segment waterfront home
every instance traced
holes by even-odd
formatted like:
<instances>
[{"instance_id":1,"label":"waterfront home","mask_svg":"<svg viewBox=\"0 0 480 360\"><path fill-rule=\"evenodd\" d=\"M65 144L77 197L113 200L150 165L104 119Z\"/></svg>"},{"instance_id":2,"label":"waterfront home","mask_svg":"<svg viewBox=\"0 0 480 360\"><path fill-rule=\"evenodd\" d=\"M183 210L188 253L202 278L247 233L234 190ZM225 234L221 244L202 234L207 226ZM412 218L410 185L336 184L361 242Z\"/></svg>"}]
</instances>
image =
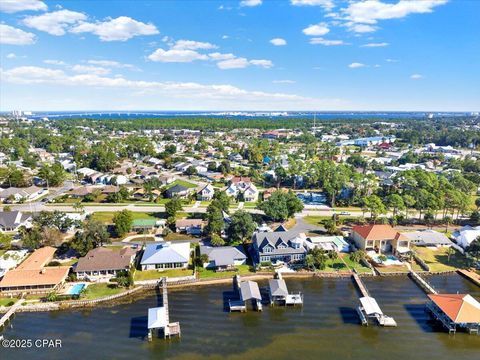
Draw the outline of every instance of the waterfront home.
<instances>
[{"instance_id":1,"label":"waterfront home","mask_svg":"<svg viewBox=\"0 0 480 360\"><path fill-rule=\"evenodd\" d=\"M273 263L280 262L288 263L294 261L303 261L307 252L308 248L306 244L307 239L304 233L300 233L293 231L276 231L272 232L262 232L254 233L252 239L252 256L255 262L260 263L269 262Z\"/></svg>"},{"instance_id":2,"label":"waterfront home","mask_svg":"<svg viewBox=\"0 0 480 360\"><path fill-rule=\"evenodd\" d=\"M140 262L141 268L143 270L165 269L184 268L188 267L189 260L191 251L189 242L159 242L161 243L148 244L145 249Z\"/></svg>"},{"instance_id":3,"label":"waterfront home","mask_svg":"<svg viewBox=\"0 0 480 360\"><path fill-rule=\"evenodd\" d=\"M125 247L120 250L115 250L104 247L99 247L89 251L85 256L80 258L74 270L77 276L77 278L92 281L98 281L102 282L107 281L116 276L119 271L129 270L135 259L137 251L129 247Z\"/></svg>"},{"instance_id":4,"label":"waterfront home","mask_svg":"<svg viewBox=\"0 0 480 360\"><path fill-rule=\"evenodd\" d=\"M197 193L198 197L199 200L204 201L208 201L212 200L214 193L214 189L212 185L208 184L207 184Z\"/></svg>"},{"instance_id":5,"label":"waterfront home","mask_svg":"<svg viewBox=\"0 0 480 360\"><path fill-rule=\"evenodd\" d=\"M208 269L223 270L233 268L236 266L246 264L247 257L243 251L243 246L232 247L234 246L226 246L214 247L201 245L200 248L200 255L206 254L208 257L208 262L204 263L203 267Z\"/></svg>"},{"instance_id":6,"label":"waterfront home","mask_svg":"<svg viewBox=\"0 0 480 360\"><path fill-rule=\"evenodd\" d=\"M326 251L345 252L346 253L350 251L350 245L346 242L342 236L317 236L313 237L307 237L307 245L312 248L317 247L322 249Z\"/></svg>"},{"instance_id":7,"label":"waterfront home","mask_svg":"<svg viewBox=\"0 0 480 360\"><path fill-rule=\"evenodd\" d=\"M480 329L480 303L468 294L429 294L428 296L430 301L427 305L427 308L436 320L440 321L445 328L451 333L455 333L458 326L471 333L479 333Z\"/></svg>"},{"instance_id":8,"label":"waterfront home","mask_svg":"<svg viewBox=\"0 0 480 360\"><path fill-rule=\"evenodd\" d=\"M62 286L68 275L70 268L69 266L64 266L48 267L46 266L53 258L56 249L52 247L44 247L34 251L31 255L16 268L7 272L0 282L0 292L5 295L10 295L14 296L22 293L31 294L45 294L56 290Z\"/></svg>"},{"instance_id":9,"label":"waterfront home","mask_svg":"<svg viewBox=\"0 0 480 360\"><path fill-rule=\"evenodd\" d=\"M179 198L184 198L190 194L191 189L182 185L178 184L177 184L166 190L165 194L167 198L172 198L176 196L181 197Z\"/></svg>"},{"instance_id":10,"label":"waterfront home","mask_svg":"<svg viewBox=\"0 0 480 360\"><path fill-rule=\"evenodd\" d=\"M19 211L10 211L6 212L0 212L0 232L16 232L22 225L28 228L31 227L32 216L23 213Z\"/></svg>"},{"instance_id":11,"label":"waterfront home","mask_svg":"<svg viewBox=\"0 0 480 360\"><path fill-rule=\"evenodd\" d=\"M206 224L206 222L200 219L178 219L180 220L176 220L175 227L176 227L176 231L177 233L181 233L181 232L193 235L201 235L203 232L204 227Z\"/></svg>"},{"instance_id":12,"label":"waterfront home","mask_svg":"<svg viewBox=\"0 0 480 360\"><path fill-rule=\"evenodd\" d=\"M354 226L352 230L351 237L358 249L368 251L373 251L377 253L398 254L402 254L410 251L410 239L397 231L390 225L379 225L372 224L368 225L362 225Z\"/></svg>"},{"instance_id":13,"label":"waterfront home","mask_svg":"<svg viewBox=\"0 0 480 360\"><path fill-rule=\"evenodd\" d=\"M406 232L402 234L410 239L412 244L417 246L428 247L449 247L454 243L450 240L442 233L433 230L427 229L429 230L423 230L411 232Z\"/></svg>"}]
</instances>

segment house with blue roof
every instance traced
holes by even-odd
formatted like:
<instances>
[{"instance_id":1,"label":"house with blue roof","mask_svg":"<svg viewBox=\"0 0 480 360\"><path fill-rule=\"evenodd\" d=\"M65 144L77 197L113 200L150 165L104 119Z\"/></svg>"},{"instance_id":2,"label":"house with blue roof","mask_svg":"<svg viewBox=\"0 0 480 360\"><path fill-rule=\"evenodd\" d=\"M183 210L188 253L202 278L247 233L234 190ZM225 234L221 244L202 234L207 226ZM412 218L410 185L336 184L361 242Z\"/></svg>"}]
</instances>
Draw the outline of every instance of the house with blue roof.
<instances>
[{"instance_id":1,"label":"house with blue roof","mask_svg":"<svg viewBox=\"0 0 480 360\"><path fill-rule=\"evenodd\" d=\"M169 242L161 242L157 243L148 244L145 249L140 262L141 268L143 270L168 269L184 268L188 267L191 251L189 242L177 242L173 243Z\"/></svg>"}]
</instances>

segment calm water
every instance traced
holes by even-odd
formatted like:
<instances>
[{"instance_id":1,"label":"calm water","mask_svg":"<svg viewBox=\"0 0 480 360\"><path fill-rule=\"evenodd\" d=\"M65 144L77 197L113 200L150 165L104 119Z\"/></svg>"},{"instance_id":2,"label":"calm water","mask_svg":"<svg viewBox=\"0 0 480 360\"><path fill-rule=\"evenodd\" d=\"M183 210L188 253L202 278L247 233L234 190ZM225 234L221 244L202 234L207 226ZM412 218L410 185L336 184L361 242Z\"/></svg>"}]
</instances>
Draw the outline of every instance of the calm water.
<instances>
[{"instance_id":1,"label":"calm water","mask_svg":"<svg viewBox=\"0 0 480 360\"><path fill-rule=\"evenodd\" d=\"M393 359L453 359L478 359L480 355L480 336L464 334L449 335L435 328L424 311L425 296L410 279L406 278L378 278L364 280L367 286L386 314L394 317L398 324L398 328L360 327L354 308L357 303L357 293L350 279L323 279L286 281L290 291L302 291L306 295L303 309L265 307L262 313L250 312L242 314L223 312L223 298L231 289L230 285L223 285L185 289L170 292L171 321L181 321L182 338L169 341L157 339L150 343L145 340L147 308L157 306L158 298L153 294L130 304L85 311L18 314L13 323L14 327L4 334L6 338L62 338L63 349L45 350L0 350L0 359L128 359L141 358L164 359L290 359L355 359L360 360ZM480 289L457 275L430 277L430 281L440 292L468 292L480 300Z\"/></svg>"}]
</instances>

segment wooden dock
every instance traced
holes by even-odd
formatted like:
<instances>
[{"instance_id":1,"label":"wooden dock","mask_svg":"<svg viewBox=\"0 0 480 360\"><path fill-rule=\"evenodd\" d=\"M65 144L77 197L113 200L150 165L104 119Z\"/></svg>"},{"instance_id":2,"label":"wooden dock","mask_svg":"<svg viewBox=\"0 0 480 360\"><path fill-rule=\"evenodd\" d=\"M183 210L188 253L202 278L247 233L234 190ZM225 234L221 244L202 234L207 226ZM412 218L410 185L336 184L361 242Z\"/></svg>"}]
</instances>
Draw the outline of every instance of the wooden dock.
<instances>
[{"instance_id":1,"label":"wooden dock","mask_svg":"<svg viewBox=\"0 0 480 360\"><path fill-rule=\"evenodd\" d=\"M163 329L163 334L165 339L173 336L177 336L181 337L181 330L179 322L170 322L169 313L168 291L167 286L167 282L164 276L160 281L158 285L162 290L162 307L149 309L149 325L148 340L152 341L153 333L152 335L153 330L158 329ZM157 324L158 325L150 325L151 319L150 318L151 316L157 318L151 320Z\"/></svg>"},{"instance_id":2,"label":"wooden dock","mask_svg":"<svg viewBox=\"0 0 480 360\"><path fill-rule=\"evenodd\" d=\"M18 308L20 307L24 300L25 299L21 298L13 305L10 308L2 317L0 320L0 329L3 329L7 323L15 313Z\"/></svg>"},{"instance_id":3,"label":"wooden dock","mask_svg":"<svg viewBox=\"0 0 480 360\"><path fill-rule=\"evenodd\" d=\"M358 275L359 274L353 273L352 276L352 278L358 289L363 297L370 297L368 291L363 283L363 282Z\"/></svg>"},{"instance_id":4,"label":"wooden dock","mask_svg":"<svg viewBox=\"0 0 480 360\"><path fill-rule=\"evenodd\" d=\"M438 294L438 292L424 279L418 275L415 271L411 270L409 274L410 278L427 294Z\"/></svg>"},{"instance_id":5,"label":"wooden dock","mask_svg":"<svg viewBox=\"0 0 480 360\"><path fill-rule=\"evenodd\" d=\"M457 271L460 275L464 277L476 285L480 287L480 274L479 276L476 272L468 270L458 269Z\"/></svg>"}]
</instances>

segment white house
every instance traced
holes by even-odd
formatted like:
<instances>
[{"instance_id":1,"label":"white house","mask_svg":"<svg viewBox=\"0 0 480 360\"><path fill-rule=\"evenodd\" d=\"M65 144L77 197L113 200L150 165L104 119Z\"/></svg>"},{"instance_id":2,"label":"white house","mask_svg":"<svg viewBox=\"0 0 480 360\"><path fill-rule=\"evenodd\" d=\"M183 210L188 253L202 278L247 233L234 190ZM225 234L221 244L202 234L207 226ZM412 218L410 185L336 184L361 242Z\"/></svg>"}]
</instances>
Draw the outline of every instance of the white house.
<instances>
[{"instance_id":1,"label":"white house","mask_svg":"<svg viewBox=\"0 0 480 360\"><path fill-rule=\"evenodd\" d=\"M212 185L210 184L208 184L202 188L198 193L198 196L201 201L208 201L212 200L214 193L214 189Z\"/></svg>"},{"instance_id":2,"label":"white house","mask_svg":"<svg viewBox=\"0 0 480 360\"><path fill-rule=\"evenodd\" d=\"M145 249L140 263L142 270L168 269L179 268L187 268L189 261L191 251L189 242L162 242L160 243L148 244Z\"/></svg>"},{"instance_id":3,"label":"white house","mask_svg":"<svg viewBox=\"0 0 480 360\"><path fill-rule=\"evenodd\" d=\"M453 234L454 237L458 245L465 249L476 239L480 236L480 226L473 227L467 226L466 226L461 229Z\"/></svg>"},{"instance_id":4,"label":"white house","mask_svg":"<svg viewBox=\"0 0 480 360\"><path fill-rule=\"evenodd\" d=\"M244 200L250 202L254 202L258 200L258 197L259 193L255 185L254 184L250 184L250 186L243 192Z\"/></svg>"}]
</instances>

